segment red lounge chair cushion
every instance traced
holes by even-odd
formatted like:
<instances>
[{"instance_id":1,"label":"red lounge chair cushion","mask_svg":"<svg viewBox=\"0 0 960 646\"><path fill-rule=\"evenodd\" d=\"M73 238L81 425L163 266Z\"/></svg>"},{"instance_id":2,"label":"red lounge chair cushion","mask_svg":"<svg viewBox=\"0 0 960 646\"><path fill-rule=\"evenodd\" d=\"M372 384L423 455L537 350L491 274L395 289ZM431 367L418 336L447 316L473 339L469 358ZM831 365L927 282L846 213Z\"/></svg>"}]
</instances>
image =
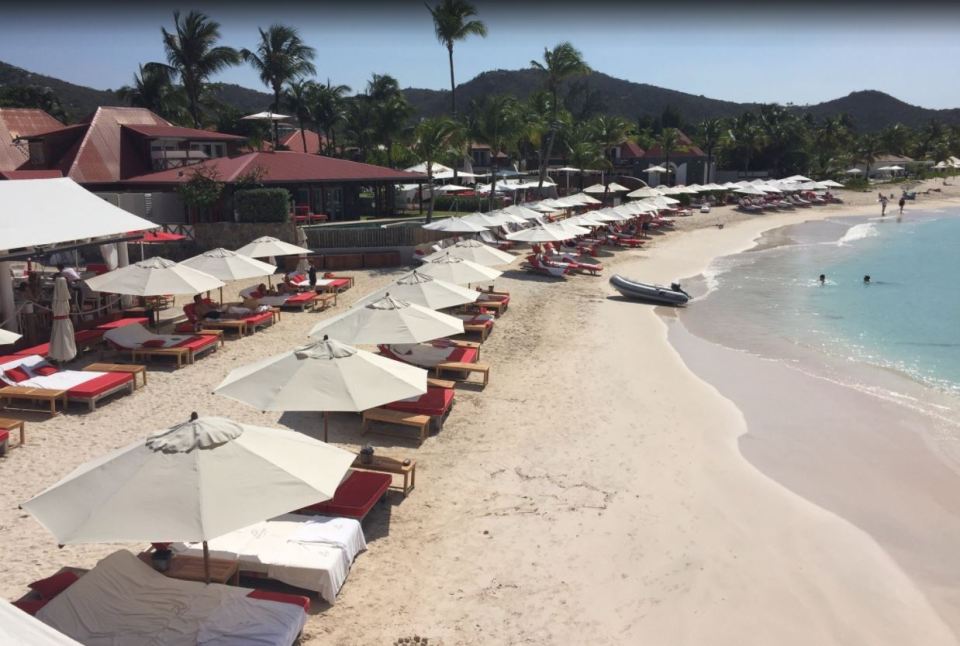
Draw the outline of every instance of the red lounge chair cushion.
<instances>
[{"instance_id":1,"label":"red lounge chair cushion","mask_svg":"<svg viewBox=\"0 0 960 646\"><path fill-rule=\"evenodd\" d=\"M123 373L108 373L69 389L67 392L70 398L88 399L93 398L121 385L132 381L134 375Z\"/></svg>"},{"instance_id":2,"label":"red lounge chair cushion","mask_svg":"<svg viewBox=\"0 0 960 646\"><path fill-rule=\"evenodd\" d=\"M162 339L152 339L140 343L141 347L150 348L160 348L165 346L165 341Z\"/></svg>"},{"instance_id":3,"label":"red lounge chair cushion","mask_svg":"<svg viewBox=\"0 0 960 646\"><path fill-rule=\"evenodd\" d=\"M304 611L308 612L310 608L310 599L305 596L295 595L258 589L255 589L247 595L248 598L294 604L303 607Z\"/></svg>"},{"instance_id":4,"label":"red lounge chair cushion","mask_svg":"<svg viewBox=\"0 0 960 646\"><path fill-rule=\"evenodd\" d=\"M340 485L331 500L306 507L303 511L328 515L353 518L362 520L389 488L392 480L390 474L373 472L353 471Z\"/></svg>"},{"instance_id":5,"label":"red lounge chair cushion","mask_svg":"<svg viewBox=\"0 0 960 646\"><path fill-rule=\"evenodd\" d=\"M50 344L46 342L45 344L41 344L20 350L19 353L26 356L32 355L34 354L44 356L48 355Z\"/></svg>"},{"instance_id":6,"label":"red lounge chair cushion","mask_svg":"<svg viewBox=\"0 0 960 646\"><path fill-rule=\"evenodd\" d=\"M78 580L77 575L70 571L63 571L50 577L31 583L28 587L35 592L39 594L41 598L48 601L54 598L60 593Z\"/></svg>"},{"instance_id":7,"label":"red lounge chair cushion","mask_svg":"<svg viewBox=\"0 0 960 646\"><path fill-rule=\"evenodd\" d=\"M177 344L177 347L185 347L195 352L197 352L218 343L218 337L211 335L195 335Z\"/></svg>"},{"instance_id":8,"label":"red lounge chair cushion","mask_svg":"<svg viewBox=\"0 0 960 646\"><path fill-rule=\"evenodd\" d=\"M31 367L31 371L34 375L39 376L49 376L57 373L60 370L56 367L47 363L41 363L43 364L38 364Z\"/></svg>"},{"instance_id":9,"label":"red lounge chair cushion","mask_svg":"<svg viewBox=\"0 0 960 646\"><path fill-rule=\"evenodd\" d=\"M304 293L299 293L288 298L284 304L285 305L296 304L300 304L311 301L315 296L315 294L310 292L302 292Z\"/></svg>"},{"instance_id":10,"label":"red lounge chair cushion","mask_svg":"<svg viewBox=\"0 0 960 646\"><path fill-rule=\"evenodd\" d=\"M145 317L131 317L127 318L122 318L97 326L97 330L107 330L119 328L127 325L138 324L145 325L149 323L149 319Z\"/></svg>"},{"instance_id":11,"label":"red lounge chair cushion","mask_svg":"<svg viewBox=\"0 0 960 646\"><path fill-rule=\"evenodd\" d=\"M449 411L453 403L454 395L454 389L434 387L428 387L427 392L414 401L397 401L384 406L389 409L417 414L442 417Z\"/></svg>"},{"instance_id":12,"label":"red lounge chair cushion","mask_svg":"<svg viewBox=\"0 0 960 646\"><path fill-rule=\"evenodd\" d=\"M88 343L92 341L97 341L101 339L104 333L104 330L94 329L89 329L76 332L74 336L77 343Z\"/></svg>"},{"instance_id":13,"label":"red lounge chair cushion","mask_svg":"<svg viewBox=\"0 0 960 646\"><path fill-rule=\"evenodd\" d=\"M17 383L30 379L31 377L24 367L18 366L4 371L4 375L10 380Z\"/></svg>"},{"instance_id":14,"label":"red lounge chair cushion","mask_svg":"<svg viewBox=\"0 0 960 646\"><path fill-rule=\"evenodd\" d=\"M252 315L243 319L249 325L257 325L264 322L271 320L273 316L271 312L262 312L264 313L256 314Z\"/></svg>"},{"instance_id":15,"label":"red lounge chair cushion","mask_svg":"<svg viewBox=\"0 0 960 646\"><path fill-rule=\"evenodd\" d=\"M28 599L24 600L20 600L12 602L12 605L31 615L36 615L37 612L45 606L48 600L42 599Z\"/></svg>"}]
</instances>

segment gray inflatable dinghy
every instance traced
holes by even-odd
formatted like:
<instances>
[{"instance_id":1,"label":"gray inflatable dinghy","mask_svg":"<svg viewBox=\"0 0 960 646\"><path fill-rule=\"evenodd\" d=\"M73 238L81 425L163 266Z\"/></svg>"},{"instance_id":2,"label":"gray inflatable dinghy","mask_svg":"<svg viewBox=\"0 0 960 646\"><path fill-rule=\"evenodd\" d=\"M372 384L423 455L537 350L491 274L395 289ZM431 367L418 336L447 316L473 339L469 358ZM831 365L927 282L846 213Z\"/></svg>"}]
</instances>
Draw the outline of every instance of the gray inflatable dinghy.
<instances>
[{"instance_id":1,"label":"gray inflatable dinghy","mask_svg":"<svg viewBox=\"0 0 960 646\"><path fill-rule=\"evenodd\" d=\"M684 305L689 301L690 297L681 287L678 283L672 284L669 288L657 285L636 282L619 275L613 275L609 281L624 297L660 304L673 305Z\"/></svg>"}]
</instances>

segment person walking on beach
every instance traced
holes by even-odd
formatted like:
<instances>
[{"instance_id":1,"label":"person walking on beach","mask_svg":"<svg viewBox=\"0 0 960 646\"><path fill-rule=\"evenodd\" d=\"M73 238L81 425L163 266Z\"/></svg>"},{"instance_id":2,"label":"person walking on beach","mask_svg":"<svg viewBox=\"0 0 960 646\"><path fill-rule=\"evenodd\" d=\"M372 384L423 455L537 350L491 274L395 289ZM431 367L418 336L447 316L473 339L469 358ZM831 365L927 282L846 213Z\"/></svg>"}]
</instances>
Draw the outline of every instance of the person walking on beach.
<instances>
[{"instance_id":1,"label":"person walking on beach","mask_svg":"<svg viewBox=\"0 0 960 646\"><path fill-rule=\"evenodd\" d=\"M888 202L887 198L885 196L881 195L880 199L881 207L881 216L884 217Z\"/></svg>"},{"instance_id":2,"label":"person walking on beach","mask_svg":"<svg viewBox=\"0 0 960 646\"><path fill-rule=\"evenodd\" d=\"M905 203L906 200L904 196L901 196L898 203L899 205L899 215L902 216Z\"/></svg>"}]
</instances>

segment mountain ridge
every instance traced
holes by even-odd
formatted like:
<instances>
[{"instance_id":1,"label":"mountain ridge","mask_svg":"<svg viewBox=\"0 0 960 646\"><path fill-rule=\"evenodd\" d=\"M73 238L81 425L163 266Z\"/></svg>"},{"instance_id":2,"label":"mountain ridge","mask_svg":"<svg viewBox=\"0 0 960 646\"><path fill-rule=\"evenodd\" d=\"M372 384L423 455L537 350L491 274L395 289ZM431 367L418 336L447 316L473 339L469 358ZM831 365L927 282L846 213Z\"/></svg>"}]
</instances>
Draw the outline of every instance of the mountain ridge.
<instances>
[{"instance_id":1,"label":"mountain ridge","mask_svg":"<svg viewBox=\"0 0 960 646\"><path fill-rule=\"evenodd\" d=\"M621 116L631 120L659 117L667 107L678 109L685 123L696 123L707 118L732 117L757 108L761 103L728 101L616 78L600 72L593 72L575 81L596 102L602 113ZM935 119L950 124L960 124L960 108L934 109L913 105L878 90L857 90L845 96L814 104L799 105L785 104L789 109L821 118L842 113L848 113L861 131L874 131L896 123L917 127ZM0 61L0 85L30 85L50 88L58 97L73 121L94 111L97 106L124 105L114 90L99 90L26 70ZM457 86L458 103L463 111L471 101L492 94L510 94L523 100L542 86L542 72L527 68L516 70L489 70ZM214 95L223 102L245 112L261 111L271 103L271 94L233 84L213 83ZM403 91L418 117L438 116L449 109L449 91L406 87Z\"/></svg>"}]
</instances>

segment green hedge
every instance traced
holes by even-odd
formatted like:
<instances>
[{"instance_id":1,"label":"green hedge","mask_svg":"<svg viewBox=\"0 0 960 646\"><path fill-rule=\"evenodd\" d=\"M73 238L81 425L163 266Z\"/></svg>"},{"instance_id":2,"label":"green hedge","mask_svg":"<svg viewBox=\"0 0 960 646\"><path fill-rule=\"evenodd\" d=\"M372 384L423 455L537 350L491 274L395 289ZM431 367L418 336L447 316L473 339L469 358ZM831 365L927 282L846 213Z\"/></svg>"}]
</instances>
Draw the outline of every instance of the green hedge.
<instances>
[{"instance_id":1,"label":"green hedge","mask_svg":"<svg viewBox=\"0 0 960 646\"><path fill-rule=\"evenodd\" d=\"M462 197L458 198L448 195L438 195L435 200L434 209L440 211L453 211L455 203L458 211L469 213L479 211L486 211L489 203L489 196L484 196ZM494 209L502 208L504 205L504 199L497 197L494 201Z\"/></svg>"},{"instance_id":2,"label":"green hedge","mask_svg":"<svg viewBox=\"0 0 960 646\"><path fill-rule=\"evenodd\" d=\"M290 215L290 194L286 189L274 188L261 188L257 189L240 190L233 194L239 222L288 222Z\"/></svg>"}]
</instances>

